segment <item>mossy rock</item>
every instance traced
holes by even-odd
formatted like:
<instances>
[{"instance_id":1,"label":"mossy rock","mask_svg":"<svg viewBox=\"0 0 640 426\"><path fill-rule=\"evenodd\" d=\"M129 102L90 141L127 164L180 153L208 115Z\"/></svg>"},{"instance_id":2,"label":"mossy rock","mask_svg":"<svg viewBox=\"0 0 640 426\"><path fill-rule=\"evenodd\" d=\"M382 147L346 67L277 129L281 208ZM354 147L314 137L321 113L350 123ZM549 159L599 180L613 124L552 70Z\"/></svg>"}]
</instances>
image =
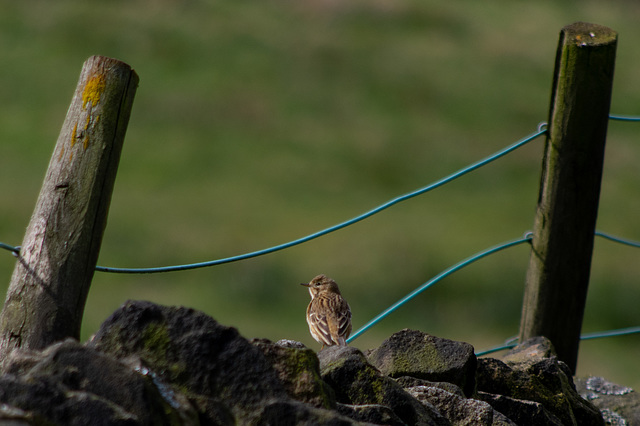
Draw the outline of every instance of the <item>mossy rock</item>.
<instances>
[{"instance_id":1,"label":"mossy rock","mask_svg":"<svg viewBox=\"0 0 640 426\"><path fill-rule=\"evenodd\" d=\"M331 346L319 352L320 368L323 379L335 390L337 401L342 404L355 405L368 405L372 404L387 406L406 424L417 424L434 425L443 424L443 418L438 412L422 404L410 395L393 379L384 375L377 369L369 363L363 353L356 348L345 346Z\"/></svg>"},{"instance_id":2,"label":"mossy rock","mask_svg":"<svg viewBox=\"0 0 640 426\"><path fill-rule=\"evenodd\" d=\"M395 333L378 347L369 353L368 360L384 374L394 378L408 376L431 381L452 383L460 387L468 398L475 392L476 359L473 346L467 343L454 341L440 338L415 330L405 329Z\"/></svg>"},{"instance_id":3,"label":"mossy rock","mask_svg":"<svg viewBox=\"0 0 640 426\"><path fill-rule=\"evenodd\" d=\"M295 345L290 342L272 342L266 339L254 339L250 342L262 351L277 373L290 397L299 401L308 403L318 408L335 409L336 401L334 390L321 379L319 361L315 352L301 344Z\"/></svg>"}]
</instances>

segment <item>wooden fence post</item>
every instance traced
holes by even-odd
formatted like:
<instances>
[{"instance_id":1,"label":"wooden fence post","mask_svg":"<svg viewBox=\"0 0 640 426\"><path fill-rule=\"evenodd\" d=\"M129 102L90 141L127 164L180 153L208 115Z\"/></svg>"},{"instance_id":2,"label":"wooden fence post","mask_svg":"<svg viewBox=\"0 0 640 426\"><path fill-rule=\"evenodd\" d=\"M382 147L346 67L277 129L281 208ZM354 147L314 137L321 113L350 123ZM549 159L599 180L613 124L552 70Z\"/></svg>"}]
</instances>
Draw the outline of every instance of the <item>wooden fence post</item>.
<instances>
[{"instance_id":1,"label":"wooden fence post","mask_svg":"<svg viewBox=\"0 0 640 426\"><path fill-rule=\"evenodd\" d=\"M98 256L123 142L139 78L128 65L113 59L93 55L85 62L46 174L35 208L25 235L0 317L0 360L6 360L7 355L16 348L38 349L67 337L79 338L82 315Z\"/></svg>"},{"instance_id":2,"label":"wooden fence post","mask_svg":"<svg viewBox=\"0 0 640 426\"><path fill-rule=\"evenodd\" d=\"M617 32L603 26L579 22L565 27L561 31L557 53L547 138L545 147L540 192L534 226L531 255L526 281L520 332L520 341L536 336L545 336L551 340L559 357L575 373L584 308L586 300L599 198L617 43Z\"/></svg>"}]
</instances>

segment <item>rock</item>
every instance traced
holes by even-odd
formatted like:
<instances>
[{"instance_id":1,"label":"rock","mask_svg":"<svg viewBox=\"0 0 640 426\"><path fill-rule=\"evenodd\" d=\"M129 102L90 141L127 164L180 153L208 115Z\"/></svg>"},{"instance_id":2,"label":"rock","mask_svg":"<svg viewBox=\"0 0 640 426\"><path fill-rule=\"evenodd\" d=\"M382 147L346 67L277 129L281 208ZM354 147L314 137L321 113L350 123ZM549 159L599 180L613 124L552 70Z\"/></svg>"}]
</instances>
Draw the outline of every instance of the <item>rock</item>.
<instances>
[{"instance_id":1,"label":"rock","mask_svg":"<svg viewBox=\"0 0 640 426\"><path fill-rule=\"evenodd\" d=\"M476 360L470 345L437 338L417 331L405 330L395 334L367 356L354 347L330 346L317 355L299 342L285 340L274 343L265 339L245 340L234 328L222 326L210 317L192 309L160 306L147 302L127 302L110 317L91 340L83 345L71 339L57 343L39 351L14 350L4 361L0 382L0 425L98 425L135 426L158 425L358 425L362 424L409 425L545 425L602 425L604 417L610 425L638 423L639 398L632 390L594 377L578 382L584 397L598 404L602 412L576 392L569 370L554 354L549 342L542 338L526 342L500 360L485 357L477 362L477 392L472 374L476 369Z\"/></svg>"},{"instance_id":2,"label":"rock","mask_svg":"<svg viewBox=\"0 0 640 426\"><path fill-rule=\"evenodd\" d=\"M404 426L405 424L389 407L377 404L355 405L342 404L338 403L337 406L337 411L342 414L352 419L359 421L378 425L399 426Z\"/></svg>"},{"instance_id":3,"label":"rock","mask_svg":"<svg viewBox=\"0 0 640 426\"><path fill-rule=\"evenodd\" d=\"M289 396L299 401L311 404L316 407L330 409L335 408L335 392L322 379L320 375L319 362L315 352L301 344L302 347L289 343L292 341L274 343L266 339L254 339L250 342L262 351L277 373Z\"/></svg>"},{"instance_id":4,"label":"rock","mask_svg":"<svg viewBox=\"0 0 640 426\"><path fill-rule=\"evenodd\" d=\"M46 420L29 412L3 404L0 404L0 425L5 426L18 426L45 425L47 424Z\"/></svg>"},{"instance_id":5,"label":"rock","mask_svg":"<svg viewBox=\"0 0 640 426\"><path fill-rule=\"evenodd\" d=\"M303 343L288 339L282 339L278 341L275 344L281 347L288 348L301 349L305 349L306 347Z\"/></svg>"},{"instance_id":6,"label":"rock","mask_svg":"<svg viewBox=\"0 0 640 426\"><path fill-rule=\"evenodd\" d=\"M518 345L508 352L502 357L502 361L506 363L516 364L524 362L529 362L533 360L543 360L541 359L556 357L556 352L550 340L544 337L540 336L531 338Z\"/></svg>"},{"instance_id":7,"label":"rock","mask_svg":"<svg viewBox=\"0 0 640 426\"><path fill-rule=\"evenodd\" d=\"M108 318L88 345L119 358L136 357L164 382L180 390L198 409L201 424L269 424L277 415L282 422L295 424L307 419L310 425L318 421L352 424L351 420L330 411L315 409L291 400L273 367L261 349L253 345L239 334L236 329L218 324L215 320L201 312L181 307L165 307L146 302L128 302Z\"/></svg>"},{"instance_id":8,"label":"rock","mask_svg":"<svg viewBox=\"0 0 640 426\"><path fill-rule=\"evenodd\" d=\"M440 388L446 391L464 398L465 396L461 389L457 386L451 383L443 382L432 382L427 380L414 378L409 376L403 376L396 379L396 382L402 386L405 390L408 388L420 386Z\"/></svg>"},{"instance_id":9,"label":"rock","mask_svg":"<svg viewBox=\"0 0 640 426\"><path fill-rule=\"evenodd\" d=\"M577 393L568 367L553 354L551 345L540 338L528 341L515 348L505 356L506 362L490 358L478 359L477 390L484 393L482 399L493 405L495 409L510 417L506 411L520 413L522 401L516 401L508 411L506 405L512 400L534 401L540 404L548 413L540 412L540 416L550 418L550 422L555 421L548 414L555 416L563 425L604 425L600 411ZM485 394L501 395L511 399L497 398ZM532 412L539 409L535 407L528 407Z\"/></svg>"},{"instance_id":10,"label":"rock","mask_svg":"<svg viewBox=\"0 0 640 426\"><path fill-rule=\"evenodd\" d=\"M107 319L90 342L89 346L118 358L137 357L163 381L183 390L189 396L194 395L208 399L207 404L216 416L209 421L226 423L233 418L239 423L250 423L260 412L266 401L289 398L282 383L260 349L252 345L233 328L220 325L215 320L201 312L181 307L165 307L146 302L127 302Z\"/></svg>"},{"instance_id":11,"label":"rock","mask_svg":"<svg viewBox=\"0 0 640 426\"><path fill-rule=\"evenodd\" d=\"M628 423L627 420L617 413L612 411L608 409L602 409L601 411L604 420L607 425L618 426L626 426L632 424L636 423Z\"/></svg>"},{"instance_id":12,"label":"rock","mask_svg":"<svg viewBox=\"0 0 640 426\"><path fill-rule=\"evenodd\" d=\"M369 425L369 423L362 423L358 421L354 421L350 418L339 414L333 411L311 407L297 401L285 401L279 400L268 404L264 406L260 415L251 425L264 426L272 425L275 426L286 425L309 426L315 426L319 425L332 426Z\"/></svg>"},{"instance_id":13,"label":"rock","mask_svg":"<svg viewBox=\"0 0 640 426\"><path fill-rule=\"evenodd\" d=\"M449 392L439 387L419 386L407 388L407 392L424 404L429 404L437 408L440 413L453 425L478 425L476 426L507 425L514 426L517 425L500 413L494 410L488 403L473 399L467 399L458 394Z\"/></svg>"},{"instance_id":14,"label":"rock","mask_svg":"<svg viewBox=\"0 0 640 426\"><path fill-rule=\"evenodd\" d=\"M466 396L472 396L475 390L476 359L472 345L440 338L415 330L405 329L394 334L368 355L368 360L384 374L394 378L408 376L438 382L447 382L452 383L460 387Z\"/></svg>"},{"instance_id":15,"label":"rock","mask_svg":"<svg viewBox=\"0 0 640 426\"><path fill-rule=\"evenodd\" d=\"M362 352L355 348L346 346L331 346L321 351L318 355L322 377L335 390L337 401L342 404L355 405L368 405L372 404L388 406L404 423L411 425L444 425L448 423L440 414L429 409L421 404L414 398L403 390L401 386L392 379L384 375L369 363Z\"/></svg>"},{"instance_id":16,"label":"rock","mask_svg":"<svg viewBox=\"0 0 640 426\"><path fill-rule=\"evenodd\" d=\"M180 419L179 410L193 413L193 409L187 402L185 406L175 407L162 397L161 393L149 378L135 372L125 364L69 339L51 346L40 352L15 352L6 364L6 374L0 377L0 402L55 423L73 425L93 424L98 425L169 425Z\"/></svg>"},{"instance_id":17,"label":"rock","mask_svg":"<svg viewBox=\"0 0 640 426\"><path fill-rule=\"evenodd\" d=\"M612 383L600 377L589 377L575 379L576 388L582 397L590 402L600 409L607 424L614 425L635 425L640 424L640 395L631 388Z\"/></svg>"},{"instance_id":18,"label":"rock","mask_svg":"<svg viewBox=\"0 0 640 426\"><path fill-rule=\"evenodd\" d=\"M503 414L518 425L523 426L529 425L534 426L562 426L562 422L554 415L545 409L543 405L537 402L517 399L508 397L503 395L495 395L482 392L478 392L477 398L491 405L497 411Z\"/></svg>"}]
</instances>

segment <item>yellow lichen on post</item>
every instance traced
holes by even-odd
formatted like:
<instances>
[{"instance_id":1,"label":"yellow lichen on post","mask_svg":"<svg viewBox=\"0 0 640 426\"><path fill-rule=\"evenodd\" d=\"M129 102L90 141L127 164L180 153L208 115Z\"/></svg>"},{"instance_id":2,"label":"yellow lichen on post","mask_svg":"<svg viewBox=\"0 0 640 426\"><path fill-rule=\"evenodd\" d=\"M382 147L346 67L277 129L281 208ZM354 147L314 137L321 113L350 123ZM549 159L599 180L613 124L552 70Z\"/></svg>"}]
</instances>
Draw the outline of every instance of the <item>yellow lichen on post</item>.
<instances>
[{"instance_id":1,"label":"yellow lichen on post","mask_svg":"<svg viewBox=\"0 0 640 426\"><path fill-rule=\"evenodd\" d=\"M106 86L105 76L99 74L90 78L86 84L83 91L82 98L82 105L83 109L87 107L87 103L91 102L91 106L94 107L97 105L100 100L101 96L104 91Z\"/></svg>"},{"instance_id":2,"label":"yellow lichen on post","mask_svg":"<svg viewBox=\"0 0 640 426\"><path fill-rule=\"evenodd\" d=\"M41 190L14 271L0 318L0 371L11 352L17 349L39 350L68 337L79 339L84 307L99 253L123 142L139 77L130 66L117 60L95 55L85 62L62 128Z\"/></svg>"},{"instance_id":3,"label":"yellow lichen on post","mask_svg":"<svg viewBox=\"0 0 640 426\"><path fill-rule=\"evenodd\" d=\"M77 124L76 122L73 128L70 143L72 149L76 142L77 127Z\"/></svg>"}]
</instances>

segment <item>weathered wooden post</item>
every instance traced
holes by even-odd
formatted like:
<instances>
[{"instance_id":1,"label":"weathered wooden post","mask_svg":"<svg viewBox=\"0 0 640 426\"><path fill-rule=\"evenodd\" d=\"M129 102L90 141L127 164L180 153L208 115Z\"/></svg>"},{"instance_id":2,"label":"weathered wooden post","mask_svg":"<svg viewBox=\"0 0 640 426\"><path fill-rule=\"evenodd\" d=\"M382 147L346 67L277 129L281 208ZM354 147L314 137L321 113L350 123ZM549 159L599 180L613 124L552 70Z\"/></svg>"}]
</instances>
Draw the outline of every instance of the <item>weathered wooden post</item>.
<instances>
[{"instance_id":1,"label":"weathered wooden post","mask_svg":"<svg viewBox=\"0 0 640 426\"><path fill-rule=\"evenodd\" d=\"M96 55L86 61L55 148L31 219L25 235L0 318L0 360L5 360L7 355L16 348L37 349L67 337L78 338L86 299L97 261L123 142L139 77L126 63Z\"/></svg>"},{"instance_id":2,"label":"weathered wooden post","mask_svg":"<svg viewBox=\"0 0 640 426\"><path fill-rule=\"evenodd\" d=\"M520 341L536 336L545 336L552 341L560 359L566 363L575 374L580 335L589 279L594 236L598 207L617 43L617 32L603 26L579 22L565 27L561 31L557 54L551 102L548 132L545 149L540 192L534 226L532 248L526 282L520 332Z\"/></svg>"}]
</instances>

